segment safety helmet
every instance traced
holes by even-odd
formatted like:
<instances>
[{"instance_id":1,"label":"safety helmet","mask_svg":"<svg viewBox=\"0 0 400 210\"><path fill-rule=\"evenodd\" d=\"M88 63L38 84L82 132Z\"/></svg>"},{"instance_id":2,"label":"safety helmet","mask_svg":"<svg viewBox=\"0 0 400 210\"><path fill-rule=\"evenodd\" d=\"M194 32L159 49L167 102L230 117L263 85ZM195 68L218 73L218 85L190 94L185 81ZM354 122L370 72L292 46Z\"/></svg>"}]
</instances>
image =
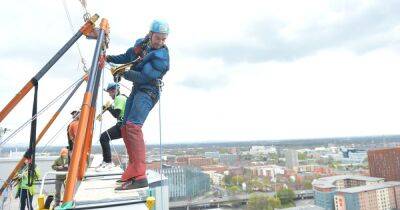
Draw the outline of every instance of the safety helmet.
<instances>
[{"instance_id":1,"label":"safety helmet","mask_svg":"<svg viewBox=\"0 0 400 210\"><path fill-rule=\"evenodd\" d=\"M153 20L152 24L151 22L150 31L153 32L158 33L169 34L169 27L168 23L162 20Z\"/></svg>"},{"instance_id":2,"label":"safety helmet","mask_svg":"<svg viewBox=\"0 0 400 210\"><path fill-rule=\"evenodd\" d=\"M66 148L62 148L60 151L60 155L68 155L68 149Z\"/></svg>"},{"instance_id":3,"label":"safety helmet","mask_svg":"<svg viewBox=\"0 0 400 210\"><path fill-rule=\"evenodd\" d=\"M119 84L114 82L110 82L107 87L108 88L104 89L104 91L108 91L116 89L117 91L119 88Z\"/></svg>"}]
</instances>

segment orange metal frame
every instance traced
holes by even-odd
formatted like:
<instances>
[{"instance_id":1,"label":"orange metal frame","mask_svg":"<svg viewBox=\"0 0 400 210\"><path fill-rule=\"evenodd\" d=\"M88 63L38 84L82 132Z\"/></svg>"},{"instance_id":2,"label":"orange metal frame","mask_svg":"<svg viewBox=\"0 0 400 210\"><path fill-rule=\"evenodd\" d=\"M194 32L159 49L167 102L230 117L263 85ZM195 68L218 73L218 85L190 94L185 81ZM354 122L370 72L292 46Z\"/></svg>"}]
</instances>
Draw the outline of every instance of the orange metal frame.
<instances>
[{"instance_id":1,"label":"orange metal frame","mask_svg":"<svg viewBox=\"0 0 400 210\"><path fill-rule=\"evenodd\" d=\"M24 163L25 159L25 157L22 157L22 158L17 164L13 170L8 177L6 181L5 181L0 189L0 196L4 190L9 184L15 176L16 173L20 170ZM36 144L38 144L42 138L49 128L53 123L58 116L60 112L56 112L49 121L46 125L42 130L39 135L36 141Z\"/></svg>"},{"instance_id":2,"label":"orange metal frame","mask_svg":"<svg viewBox=\"0 0 400 210\"><path fill-rule=\"evenodd\" d=\"M64 194L63 203L65 204L72 201L76 186L78 181L83 179L87 164L87 158L90 152L93 133L93 127L95 119L95 104L92 103L93 98L95 95L91 92L86 91L82 104L81 109L81 115L79 121L78 128L77 137L74 144L71 161L68 172ZM106 37L109 32L109 25L107 20L103 18L100 24L100 28L105 34ZM106 47L104 43L106 39L105 37L101 42L102 48ZM99 70L98 74L101 74L101 69L97 69ZM92 65L92 69L94 65L100 65L97 63ZM89 75L89 83L91 79ZM100 53L98 56L100 57Z\"/></svg>"}]
</instances>

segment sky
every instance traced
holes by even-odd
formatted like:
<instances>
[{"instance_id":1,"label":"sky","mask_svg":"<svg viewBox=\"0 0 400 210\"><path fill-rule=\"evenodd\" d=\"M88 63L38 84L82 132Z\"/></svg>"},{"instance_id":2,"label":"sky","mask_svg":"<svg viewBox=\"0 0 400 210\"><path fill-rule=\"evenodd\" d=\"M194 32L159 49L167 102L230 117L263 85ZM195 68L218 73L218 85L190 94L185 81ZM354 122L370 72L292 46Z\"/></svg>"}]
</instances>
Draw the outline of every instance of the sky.
<instances>
[{"instance_id":1,"label":"sky","mask_svg":"<svg viewBox=\"0 0 400 210\"><path fill-rule=\"evenodd\" d=\"M201 1L125 1L87 0L87 9L91 14L98 13L101 18L108 18L110 25L110 44L107 54L112 55L123 53L148 32L150 22L154 19L164 19L170 24L171 31L166 43L170 51L171 67L164 80L161 102L153 108L143 128L146 144L158 144L160 139L159 119L161 119L161 137L163 143L176 143L292 139L347 136L382 135L400 134L400 100L398 96L400 92L400 47L400 1L393 0L381 1L364 0L254 1L205 0ZM53 0L21 1L5 1L0 10L0 101L1 109L22 87L64 44L73 35L64 6L67 8L75 31L83 24L83 8L78 0ZM78 48L75 44L42 79L39 85L39 109L44 107L83 74ZM53 139L52 145L66 145L65 126L70 117L69 112L80 107L85 85L78 92L43 139L43 144ZM14 130L28 119L31 113L32 93L30 93L0 125ZM88 67L91 63L95 41L81 38L78 43ZM110 114L106 114L102 123L96 122L94 143L98 144L99 133L116 123ZM28 145L29 125L6 145ZM38 133L61 103L62 99L38 118ZM104 84L112 80L108 70L104 70ZM104 92L98 96L104 103L110 99ZM122 88L122 93L129 94L128 88ZM131 87L129 81L123 81L124 86ZM115 144L121 144L123 140L116 140Z\"/></svg>"}]
</instances>

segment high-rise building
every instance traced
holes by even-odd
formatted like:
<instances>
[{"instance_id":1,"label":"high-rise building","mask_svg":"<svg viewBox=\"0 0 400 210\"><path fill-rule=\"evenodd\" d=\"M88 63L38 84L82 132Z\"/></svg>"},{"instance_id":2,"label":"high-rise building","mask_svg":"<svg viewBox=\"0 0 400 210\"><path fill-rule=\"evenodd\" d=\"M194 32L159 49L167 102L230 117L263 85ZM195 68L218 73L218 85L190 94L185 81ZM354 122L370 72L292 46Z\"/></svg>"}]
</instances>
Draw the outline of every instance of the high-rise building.
<instances>
[{"instance_id":1,"label":"high-rise building","mask_svg":"<svg viewBox=\"0 0 400 210\"><path fill-rule=\"evenodd\" d=\"M285 154L286 163L286 167L290 169L294 169L294 168L299 166L298 157L298 152L295 150L287 149L289 150L285 150L284 154Z\"/></svg>"},{"instance_id":2,"label":"high-rise building","mask_svg":"<svg viewBox=\"0 0 400 210\"><path fill-rule=\"evenodd\" d=\"M376 184L384 182L384 178L368 177L364 176L346 175L340 175L338 176L333 176L316 179L312 182L314 193L314 199L315 205L322 207L327 210L331 210L335 209L334 197L339 190L361 186L368 185Z\"/></svg>"},{"instance_id":3,"label":"high-rise building","mask_svg":"<svg viewBox=\"0 0 400 210\"><path fill-rule=\"evenodd\" d=\"M215 152L205 152L204 156L207 158L219 158L220 157L220 153L217 151Z\"/></svg>"},{"instance_id":4,"label":"high-rise building","mask_svg":"<svg viewBox=\"0 0 400 210\"><path fill-rule=\"evenodd\" d=\"M220 154L219 161L221 164L228 165L233 165L237 164L238 160L239 160L239 156L235 154Z\"/></svg>"},{"instance_id":5,"label":"high-rise building","mask_svg":"<svg viewBox=\"0 0 400 210\"><path fill-rule=\"evenodd\" d=\"M162 171L164 176L168 177L168 182L169 194L170 200L177 200L188 199L196 197L202 195L210 190L210 183L211 181L209 175L202 172L200 169L192 167L184 166L171 166L167 167L165 166ZM157 168L156 171L160 171Z\"/></svg>"},{"instance_id":6,"label":"high-rise building","mask_svg":"<svg viewBox=\"0 0 400 210\"><path fill-rule=\"evenodd\" d=\"M336 193L334 197L335 206L335 210L358 210L381 209L399 209L400 205L400 182L390 181L392 182L386 182L375 184L356 187L339 190Z\"/></svg>"},{"instance_id":7,"label":"high-rise building","mask_svg":"<svg viewBox=\"0 0 400 210\"><path fill-rule=\"evenodd\" d=\"M395 148L375 149L368 151L368 160L370 172L370 176L385 178L386 181L400 181L400 146Z\"/></svg>"}]
</instances>

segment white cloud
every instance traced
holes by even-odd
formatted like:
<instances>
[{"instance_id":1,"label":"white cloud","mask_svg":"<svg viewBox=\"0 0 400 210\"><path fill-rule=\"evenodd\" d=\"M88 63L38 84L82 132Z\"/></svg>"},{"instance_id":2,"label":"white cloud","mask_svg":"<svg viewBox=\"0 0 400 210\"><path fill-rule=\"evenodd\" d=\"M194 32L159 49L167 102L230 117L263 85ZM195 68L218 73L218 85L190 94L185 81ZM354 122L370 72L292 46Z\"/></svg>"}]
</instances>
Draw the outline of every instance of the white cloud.
<instances>
[{"instance_id":1,"label":"white cloud","mask_svg":"<svg viewBox=\"0 0 400 210\"><path fill-rule=\"evenodd\" d=\"M168 40L171 56L171 71L166 75L162 101L163 138L166 143L214 140L242 140L298 138L328 136L391 134L398 133L396 125L400 115L398 109L400 102L397 98L398 82L398 36L400 31L397 23L399 16L393 13L395 1L384 3L377 1L261 1L153 1L149 2L113 1L88 1L88 9L108 18L111 26L111 40L109 54L123 53L135 40L145 34L152 19L160 17L168 20L172 31ZM40 0L35 2L9 1L0 8L2 32L0 36L0 84L1 108L31 78L72 35L61 1ZM40 82L40 109L83 73L77 67L79 60L77 49L75 45ZM28 96L1 125L14 128L30 116L32 96ZM151 113L144 127L144 134L148 143L158 143L158 104ZM73 99L47 137L52 136L69 117L69 111L80 106L83 87L78 95ZM78 29L82 23L82 10L78 1L67 1L74 27ZM79 41L86 62L90 65L95 42L83 39ZM27 130L15 139L20 143L27 143ZM115 122L108 114L102 128L110 127ZM39 131L51 115L51 111L39 120ZM55 144L66 144L65 135L61 135ZM111 76L106 71L105 80L110 82ZM361 26L356 30L352 30L355 24Z\"/></svg>"}]
</instances>

